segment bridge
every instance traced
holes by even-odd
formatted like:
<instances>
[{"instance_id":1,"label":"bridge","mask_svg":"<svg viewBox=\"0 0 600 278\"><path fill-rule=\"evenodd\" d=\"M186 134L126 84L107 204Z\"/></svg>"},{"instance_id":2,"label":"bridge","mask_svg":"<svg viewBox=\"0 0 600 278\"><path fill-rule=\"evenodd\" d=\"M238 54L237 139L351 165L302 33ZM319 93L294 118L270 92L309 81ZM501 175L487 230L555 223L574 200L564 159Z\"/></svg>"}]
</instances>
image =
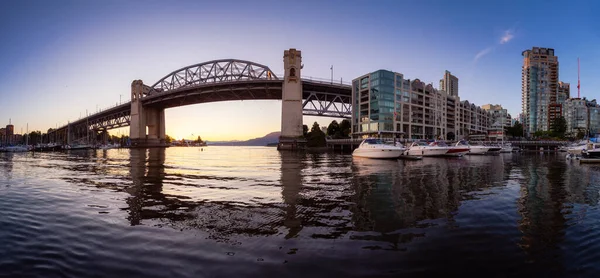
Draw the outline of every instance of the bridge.
<instances>
[{"instance_id":1,"label":"bridge","mask_svg":"<svg viewBox=\"0 0 600 278\"><path fill-rule=\"evenodd\" d=\"M351 118L351 87L349 83L336 82L310 78L302 78L301 51L290 49L284 51L284 74L279 77L268 67L254 62L234 59L214 60L185 67L171 72L149 87L140 80L134 80L131 85L131 101L104 110L69 123L56 129L54 137L58 143L68 144L88 138L88 134L98 134L111 129L129 126L132 146L141 147L164 146L166 137L164 109L194 104L238 100L282 100L280 148L294 148L303 143L302 115Z\"/></svg>"}]
</instances>

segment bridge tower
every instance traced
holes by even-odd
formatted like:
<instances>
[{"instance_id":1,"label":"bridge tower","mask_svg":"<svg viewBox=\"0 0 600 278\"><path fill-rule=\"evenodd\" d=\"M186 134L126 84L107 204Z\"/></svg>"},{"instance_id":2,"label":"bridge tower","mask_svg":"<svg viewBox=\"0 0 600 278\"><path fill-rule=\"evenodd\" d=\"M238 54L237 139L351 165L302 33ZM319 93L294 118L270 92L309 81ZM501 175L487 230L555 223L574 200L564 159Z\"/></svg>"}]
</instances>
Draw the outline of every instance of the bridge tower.
<instances>
[{"instance_id":1,"label":"bridge tower","mask_svg":"<svg viewBox=\"0 0 600 278\"><path fill-rule=\"evenodd\" d=\"M304 148L306 141L303 136L302 91L301 68L302 70L301 55L301 51L292 48L284 51L284 57L283 55L285 73L282 88L282 103L281 126L281 134L279 139L278 150Z\"/></svg>"},{"instance_id":2,"label":"bridge tower","mask_svg":"<svg viewBox=\"0 0 600 278\"><path fill-rule=\"evenodd\" d=\"M159 147L166 146L165 121L164 108L156 107L144 107L142 103L143 96L149 92L149 87L144 85L142 80L133 80L131 87L131 107L130 130L131 147Z\"/></svg>"}]
</instances>

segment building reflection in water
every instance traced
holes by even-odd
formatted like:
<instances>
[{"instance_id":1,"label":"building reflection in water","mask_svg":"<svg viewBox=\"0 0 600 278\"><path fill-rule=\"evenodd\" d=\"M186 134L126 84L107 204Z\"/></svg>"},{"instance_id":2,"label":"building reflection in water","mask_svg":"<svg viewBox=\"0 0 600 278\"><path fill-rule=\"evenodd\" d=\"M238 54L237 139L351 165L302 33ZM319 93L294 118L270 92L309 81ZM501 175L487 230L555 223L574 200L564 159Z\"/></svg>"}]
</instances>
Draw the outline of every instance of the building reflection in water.
<instances>
[{"instance_id":1,"label":"building reflection in water","mask_svg":"<svg viewBox=\"0 0 600 278\"><path fill-rule=\"evenodd\" d=\"M6 179L9 183L6 184L6 187L10 185L10 181L12 178L13 165L13 161L14 153L7 152L5 153L0 153L0 171L2 171Z\"/></svg>"},{"instance_id":2,"label":"building reflection in water","mask_svg":"<svg viewBox=\"0 0 600 278\"><path fill-rule=\"evenodd\" d=\"M354 159L352 167L355 173L353 182L355 206L352 210L356 231L377 232L379 236L355 236L356 239L366 239L392 242L392 248L398 248L398 244L409 241L415 237L424 235L411 233L403 234L397 231L407 228L432 226L422 221L429 219L443 219L449 227L454 225L454 215L458 210L461 201L474 198L472 192L496 186L503 186L503 181L510 171L503 162L502 157L473 157L458 159L428 158L418 161L400 161L396 162L364 159Z\"/></svg>"},{"instance_id":3,"label":"building reflection in water","mask_svg":"<svg viewBox=\"0 0 600 278\"><path fill-rule=\"evenodd\" d=\"M575 204L584 204L592 206L597 205L599 195L598 190L590 190L589 186L596 173L591 171L585 165L571 164L551 158L547 156L532 156L523 162L523 179L521 185L521 195L518 202L520 215L519 228L522 234L519 245L524 250L532 264L541 268L550 268L557 273L564 273L564 251L560 246L565 241L566 231L569 226L568 222L573 218L578 217L586 211L573 211ZM589 206L580 206L580 210L584 210Z\"/></svg>"}]
</instances>

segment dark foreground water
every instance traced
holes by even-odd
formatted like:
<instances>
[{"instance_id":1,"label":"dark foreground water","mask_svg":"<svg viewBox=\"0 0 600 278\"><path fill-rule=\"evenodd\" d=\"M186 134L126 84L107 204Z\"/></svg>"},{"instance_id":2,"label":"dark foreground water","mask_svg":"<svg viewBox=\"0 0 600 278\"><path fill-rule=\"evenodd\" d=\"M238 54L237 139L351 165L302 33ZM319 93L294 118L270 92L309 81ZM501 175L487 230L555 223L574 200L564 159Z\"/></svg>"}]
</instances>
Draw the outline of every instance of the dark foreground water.
<instances>
[{"instance_id":1,"label":"dark foreground water","mask_svg":"<svg viewBox=\"0 0 600 278\"><path fill-rule=\"evenodd\" d=\"M474 274L484 277L502 277L511 275L599 277L600 273L600 216L599 211L600 167L565 161L560 154L505 154L498 156L473 156L456 159L426 158L421 161L385 161L353 158L349 155L281 153L272 148L226 147L139 150L75 151L68 153L0 154L0 276L15 277L349 277L408 276Z\"/></svg>"}]
</instances>

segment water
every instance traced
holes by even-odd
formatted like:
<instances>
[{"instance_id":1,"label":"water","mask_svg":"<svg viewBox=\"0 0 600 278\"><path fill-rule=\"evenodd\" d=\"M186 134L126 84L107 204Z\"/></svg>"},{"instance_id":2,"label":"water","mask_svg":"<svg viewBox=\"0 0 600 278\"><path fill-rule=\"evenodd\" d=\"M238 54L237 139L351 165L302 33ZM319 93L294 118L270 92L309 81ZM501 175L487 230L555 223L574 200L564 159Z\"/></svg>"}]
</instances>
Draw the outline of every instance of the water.
<instances>
[{"instance_id":1,"label":"water","mask_svg":"<svg viewBox=\"0 0 600 278\"><path fill-rule=\"evenodd\" d=\"M499 156L472 156L456 159L426 158L421 161L400 161L357 159L347 155L330 153L304 154L281 152L265 147L207 147L134 150L73 151L68 153L0 153L0 276L27 277L367 277L437 274L476 274L495 277L511 275L560 276L597 276L600 270L600 225L598 203L600 196L600 167L565 161L562 154L503 154Z\"/></svg>"}]
</instances>

